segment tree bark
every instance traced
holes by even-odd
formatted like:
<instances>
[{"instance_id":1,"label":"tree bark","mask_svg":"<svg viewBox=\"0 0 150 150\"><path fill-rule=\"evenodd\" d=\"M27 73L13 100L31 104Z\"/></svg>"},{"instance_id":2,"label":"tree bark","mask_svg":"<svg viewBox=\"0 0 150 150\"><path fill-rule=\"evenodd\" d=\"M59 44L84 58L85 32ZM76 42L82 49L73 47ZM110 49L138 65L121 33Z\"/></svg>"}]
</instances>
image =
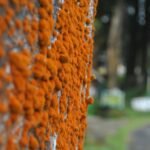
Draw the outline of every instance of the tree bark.
<instances>
[{"instance_id":1,"label":"tree bark","mask_svg":"<svg viewBox=\"0 0 150 150\"><path fill-rule=\"evenodd\" d=\"M26 0L19 1L17 0L0 0L0 22L1 26L0 31L0 149L13 150L23 149L48 150L79 150L83 149L84 137L86 126L86 117L88 105L92 103L93 101L89 94L90 83L92 78L91 76L93 44L93 24L97 0Z\"/></svg>"}]
</instances>

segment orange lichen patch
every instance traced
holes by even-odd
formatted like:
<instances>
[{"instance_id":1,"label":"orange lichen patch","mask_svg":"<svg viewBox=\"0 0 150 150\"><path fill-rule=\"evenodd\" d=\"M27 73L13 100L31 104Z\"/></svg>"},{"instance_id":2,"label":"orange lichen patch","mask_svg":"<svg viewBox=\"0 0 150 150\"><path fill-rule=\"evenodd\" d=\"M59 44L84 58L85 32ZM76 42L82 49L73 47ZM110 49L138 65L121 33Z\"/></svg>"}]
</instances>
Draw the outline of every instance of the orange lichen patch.
<instances>
[{"instance_id":1,"label":"orange lichen patch","mask_svg":"<svg viewBox=\"0 0 150 150\"><path fill-rule=\"evenodd\" d=\"M6 9L6 15L12 18L15 14L13 9L9 7L7 8Z\"/></svg>"},{"instance_id":2,"label":"orange lichen patch","mask_svg":"<svg viewBox=\"0 0 150 150\"><path fill-rule=\"evenodd\" d=\"M39 8L39 14L41 18L46 18L44 19L48 18L48 12L43 8Z\"/></svg>"},{"instance_id":3,"label":"orange lichen patch","mask_svg":"<svg viewBox=\"0 0 150 150\"><path fill-rule=\"evenodd\" d=\"M94 99L91 97L87 99L86 98L86 102L89 106L89 104L93 104L94 103Z\"/></svg>"},{"instance_id":4,"label":"orange lichen patch","mask_svg":"<svg viewBox=\"0 0 150 150\"><path fill-rule=\"evenodd\" d=\"M11 112L14 113L21 113L22 112L22 108L21 104L18 99L14 96L10 96L9 100L10 100L9 104Z\"/></svg>"},{"instance_id":5,"label":"orange lichen patch","mask_svg":"<svg viewBox=\"0 0 150 150\"><path fill-rule=\"evenodd\" d=\"M39 33L39 39L41 47L42 46L51 44L50 43L50 39L49 41L50 36L48 32L47 31L43 31Z\"/></svg>"},{"instance_id":6,"label":"orange lichen patch","mask_svg":"<svg viewBox=\"0 0 150 150\"><path fill-rule=\"evenodd\" d=\"M62 89L62 84L58 77L56 77L54 78L55 86L55 90L58 91Z\"/></svg>"},{"instance_id":7,"label":"orange lichen patch","mask_svg":"<svg viewBox=\"0 0 150 150\"><path fill-rule=\"evenodd\" d=\"M31 33L27 35L27 39L30 45L32 46L36 41L36 34L33 32L29 32Z\"/></svg>"},{"instance_id":8,"label":"orange lichen patch","mask_svg":"<svg viewBox=\"0 0 150 150\"><path fill-rule=\"evenodd\" d=\"M1 46L0 48L0 58L4 57L5 52L3 48Z\"/></svg>"},{"instance_id":9,"label":"orange lichen patch","mask_svg":"<svg viewBox=\"0 0 150 150\"><path fill-rule=\"evenodd\" d=\"M28 6L29 11L34 12L35 6L36 5L32 2L28 2L26 5ZM24 3L24 5L25 5L25 4Z\"/></svg>"},{"instance_id":10,"label":"orange lichen patch","mask_svg":"<svg viewBox=\"0 0 150 150\"><path fill-rule=\"evenodd\" d=\"M50 4L52 4L50 2L52 1L50 0L51 1L47 0L39 0L41 5L44 7L46 7Z\"/></svg>"},{"instance_id":11,"label":"orange lichen patch","mask_svg":"<svg viewBox=\"0 0 150 150\"><path fill-rule=\"evenodd\" d=\"M14 84L16 88L20 91L25 92L26 88L26 81L23 77L19 76L18 77L13 79Z\"/></svg>"},{"instance_id":12,"label":"orange lichen patch","mask_svg":"<svg viewBox=\"0 0 150 150\"><path fill-rule=\"evenodd\" d=\"M60 62L63 63L67 63L69 60L68 56L66 55L61 54L59 60L60 58Z\"/></svg>"},{"instance_id":13,"label":"orange lichen patch","mask_svg":"<svg viewBox=\"0 0 150 150\"><path fill-rule=\"evenodd\" d=\"M29 139L27 133L26 133L24 134L23 134L20 140L20 143L21 147L27 147L29 142Z\"/></svg>"},{"instance_id":14,"label":"orange lichen patch","mask_svg":"<svg viewBox=\"0 0 150 150\"><path fill-rule=\"evenodd\" d=\"M13 36L15 32L15 28L13 27L12 26L8 32L8 36L11 37Z\"/></svg>"},{"instance_id":15,"label":"orange lichen patch","mask_svg":"<svg viewBox=\"0 0 150 150\"><path fill-rule=\"evenodd\" d=\"M7 5L8 4L8 0L2 1L4 0L0 0L0 6L4 6L3 7Z\"/></svg>"},{"instance_id":16,"label":"orange lichen patch","mask_svg":"<svg viewBox=\"0 0 150 150\"><path fill-rule=\"evenodd\" d=\"M46 66L41 64L42 63L37 63L33 66L32 70L35 77L36 78L47 80L49 77L50 76L48 72L47 73L47 69Z\"/></svg>"},{"instance_id":17,"label":"orange lichen patch","mask_svg":"<svg viewBox=\"0 0 150 150\"><path fill-rule=\"evenodd\" d=\"M27 33L31 31L30 20L27 18L26 18L22 21L23 25L23 30L26 34Z\"/></svg>"},{"instance_id":18,"label":"orange lichen patch","mask_svg":"<svg viewBox=\"0 0 150 150\"><path fill-rule=\"evenodd\" d=\"M34 98L34 109L37 110L43 110L45 103L44 91L43 90L39 90L37 94Z\"/></svg>"},{"instance_id":19,"label":"orange lichen patch","mask_svg":"<svg viewBox=\"0 0 150 150\"><path fill-rule=\"evenodd\" d=\"M8 109L7 105L2 102L0 102L0 113L5 113L9 110Z\"/></svg>"},{"instance_id":20,"label":"orange lichen patch","mask_svg":"<svg viewBox=\"0 0 150 150\"><path fill-rule=\"evenodd\" d=\"M9 149L14 150L19 150L19 148L17 144L15 142L13 136L11 138L10 136L7 142L6 149L7 150L11 150Z\"/></svg>"},{"instance_id":21,"label":"orange lichen patch","mask_svg":"<svg viewBox=\"0 0 150 150\"><path fill-rule=\"evenodd\" d=\"M0 78L2 82L2 79L6 78L5 77L5 72L4 68L0 68Z\"/></svg>"},{"instance_id":22,"label":"orange lichen patch","mask_svg":"<svg viewBox=\"0 0 150 150\"><path fill-rule=\"evenodd\" d=\"M39 30L44 31L45 30L49 30L49 22L45 19L41 19L39 23Z\"/></svg>"},{"instance_id":23,"label":"orange lichen patch","mask_svg":"<svg viewBox=\"0 0 150 150\"><path fill-rule=\"evenodd\" d=\"M0 35L1 35L5 32L7 28L7 24L3 17L1 15L0 17L0 25L1 23Z\"/></svg>"},{"instance_id":24,"label":"orange lichen patch","mask_svg":"<svg viewBox=\"0 0 150 150\"><path fill-rule=\"evenodd\" d=\"M38 31L39 27L38 21L34 20L31 22L32 29L36 31Z\"/></svg>"},{"instance_id":25,"label":"orange lichen patch","mask_svg":"<svg viewBox=\"0 0 150 150\"><path fill-rule=\"evenodd\" d=\"M13 53L10 53L10 58L9 56L11 64L16 65L14 66L21 70L25 69L26 67L27 69L27 65L28 66L30 62L30 58L20 53L20 54L15 52L11 52Z\"/></svg>"},{"instance_id":26,"label":"orange lichen patch","mask_svg":"<svg viewBox=\"0 0 150 150\"><path fill-rule=\"evenodd\" d=\"M9 114L9 118L5 122L4 126L8 128L8 132L15 133L14 137L8 134L5 143L9 144L6 148L12 150L23 149L42 150L49 149L51 148L46 146L54 145L55 141L57 150L73 150L77 148L80 150L83 149L84 135L86 127L86 118L87 108L89 104L93 103L93 99L89 95L90 82L93 78L91 75L93 40L93 30L92 23L95 16L90 16L90 3L93 2L93 7L96 8L96 0L79 0L65 0L54 4L52 0L40 0L36 1L26 0L12 0L2 1L0 0L0 5L2 13L0 16L0 22L1 26L0 31L0 56L2 63L2 65L0 60L0 100L0 112L2 115ZM19 132L22 131L20 136Z\"/></svg>"},{"instance_id":27,"label":"orange lichen patch","mask_svg":"<svg viewBox=\"0 0 150 150\"><path fill-rule=\"evenodd\" d=\"M34 114L29 116L29 115L25 118L30 122L31 128L35 128L38 127L39 123L40 125L41 119L41 113L37 112L34 112Z\"/></svg>"},{"instance_id":28,"label":"orange lichen patch","mask_svg":"<svg viewBox=\"0 0 150 150\"><path fill-rule=\"evenodd\" d=\"M35 150L39 148L39 144L37 139L32 135L31 134L29 141L29 147L33 150Z\"/></svg>"},{"instance_id":29,"label":"orange lichen patch","mask_svg":"<svg viewBox=\"0 0 150 150\"><path fill-rule=\"evenodd\" d=\"M23 107L24 109L25 116L30 116L34 114L33 102L30 100L26 100L24 103Z\"/></svg>"},{"instance_id":30,"label":"orange lichen patch","mask_svg":"<svg viewBox=\"0 0 150 150\"><path fill-rule=\"evenodd\" d=\"M46 59L45 55L44 55L40 53L41 54L37 54L34 59L36 63L37 62L38 62L44 65L46 65Z\"/></svg>"},{"instance_id":31,"label":"orange lichen patch","mask_svg":"<svg viewBox=\"0 0 150 150\"><path fill-rule=\"evenodd\" d=\"M62 95L60 99L60 111L62 114L67 113L66 110L67 112L67 107L66 94L62 93Z\"/></svg>"},{"instance_id":32,"label":"orange lichen patch","mask_svg":"<svg viewBox=\"0 0 150 150\"><path fill-rule=\"evenodd\" d=\"M55 61L51 59L47 59L47 67L50 72L53 76L56 76L57 74L57 69L56 62Z\"/></svg>"}]
</instances>

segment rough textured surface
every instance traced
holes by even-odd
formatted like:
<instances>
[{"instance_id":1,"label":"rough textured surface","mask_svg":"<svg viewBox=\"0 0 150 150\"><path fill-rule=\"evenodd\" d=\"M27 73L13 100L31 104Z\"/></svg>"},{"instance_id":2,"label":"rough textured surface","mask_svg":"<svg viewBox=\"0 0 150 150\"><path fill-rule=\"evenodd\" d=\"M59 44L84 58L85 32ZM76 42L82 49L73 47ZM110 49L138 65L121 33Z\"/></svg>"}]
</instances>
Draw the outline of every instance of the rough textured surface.
<instances>
[{"instance_id":1,"label":"rough textured surface","mask_svg":"<svg viewBox=\"0 0 150 150\"><path fill-rule=\"evenodd\" d=\"M86 114L88 105L93 101L89 94L89 88L92 77L91 73L92 61L93 39L93 22L95 14L96 0L32 0L0 0L0 149L15 150L23 149L42 150L49 149L72 150L83 149L84 135L86 124Z\"/></svg>"}]
</instances>

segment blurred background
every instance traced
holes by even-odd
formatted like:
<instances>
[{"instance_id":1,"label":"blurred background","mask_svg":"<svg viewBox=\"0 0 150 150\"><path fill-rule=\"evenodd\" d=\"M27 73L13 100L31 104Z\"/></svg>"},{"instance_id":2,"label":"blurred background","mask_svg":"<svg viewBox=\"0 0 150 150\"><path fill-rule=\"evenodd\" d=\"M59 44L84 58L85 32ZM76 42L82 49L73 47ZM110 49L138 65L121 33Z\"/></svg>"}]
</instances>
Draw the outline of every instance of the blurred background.
<instances>
[{"instance_id":1,"label":"blurred background","mask_svg":"<svg viewBox=\"0 0 150 150\"><path fill-rule=\"evenodd\" d=\"M90 91L95 100L93 105L89 106L88 115L88 125L85 143L85 150L150 150L150 78L150 0L100 0L97 9L97 14L95 22L95 47L93 59L93 73L95 77L92 83Z\"/></svg>"}]
</instances>

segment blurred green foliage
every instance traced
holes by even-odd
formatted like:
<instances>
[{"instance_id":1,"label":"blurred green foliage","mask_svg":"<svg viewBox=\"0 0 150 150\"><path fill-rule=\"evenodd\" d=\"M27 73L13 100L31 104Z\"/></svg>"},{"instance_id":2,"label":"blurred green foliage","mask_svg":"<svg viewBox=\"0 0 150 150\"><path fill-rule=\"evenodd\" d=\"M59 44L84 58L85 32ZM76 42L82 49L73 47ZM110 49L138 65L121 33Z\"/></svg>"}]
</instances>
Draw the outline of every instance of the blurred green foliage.
<instances>
[{"instance_id":1,"label":"blurred green foliage","mask_svg":"<svg viewBox=\"0 0 150 150\"><path fill-rule=\"evenodd\" d=\"M115 109L107 107L103 108L101 105L100 101L100 97L95 98L95 100L93 104L88 107L88 115L98 115L100 116L109 118L110 117L122 117L126 114L126 110L129 109L130 109L130 104L131 100L135 97L143 96L147 96L150 95L150 93L146 93L144 89L142 88L144 87L138 87L134 88L130 88L126 90L125 95L125 99L126 99L125 101L126 109L124 110Z\"/></svg>"}]
</instances>

